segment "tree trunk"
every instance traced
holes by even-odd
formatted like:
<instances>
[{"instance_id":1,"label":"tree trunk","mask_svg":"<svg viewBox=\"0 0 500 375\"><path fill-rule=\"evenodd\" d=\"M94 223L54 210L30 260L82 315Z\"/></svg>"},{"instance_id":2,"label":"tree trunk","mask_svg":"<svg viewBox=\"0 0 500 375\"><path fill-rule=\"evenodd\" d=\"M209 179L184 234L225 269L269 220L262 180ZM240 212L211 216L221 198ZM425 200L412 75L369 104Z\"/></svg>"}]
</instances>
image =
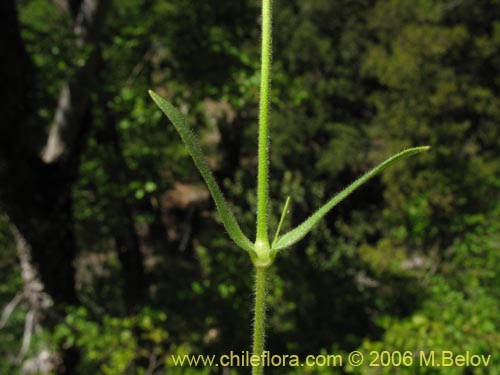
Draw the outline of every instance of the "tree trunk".
<instances>
[{"instance_id":1,"label":"tree trunk","mask_svg":"<svg viewBox=\"0 0 500 375\"><path fill-rule=\"evenodd\" d=\"M54 303L53 308L56 314L68 306L78 302L75 286L75 276L74 261L76 253L76 244L73 223L72 187L77 175L80 154L85 143L85 134L90 118L89 105L91 77L95 76L97 43L110 0L82 0L75 19L74 31L77 38L77 47L91 49L88 59L82 66L77 68L62 90L55 118L49 134L48 143L44 139L44 127L37 115L37 93L41 95L36 85L36 69L26 51L20 32L15 0L1 0L0 5L2 20L0 27L0 49L3 54L0 64L0 90L4 90L0 104L2 119L0 126L0 208L6 212L18 238L20 260L29 259L40 280L40 293L46 293ZM58 374L74 374L78 356L72 349L63 351L63 365ZM55 321L47 319L48 328L53 327ZM39 152L46 142L42 158ZM30 252L30 257L26 257L26 252ZM32 303L40 298L32 298ZM37 309L41 306L31 306Z\"/></svg>"},{"instance_id":2,"label":"tree trunk","mask_svg":"<svg viewBox=\"0 0 500 375\"><path fill-rule=\"evenodd\" d=\"M19 233L32 249L32 258L37 266L46 289L56 303L74 303L76 299L74 284L73 260L75 251L73 230L71 224L72 213L71 190L71 177L60 164L48 165L42 162L37 154L37 145L41 142L32 136L40 133L34 131L37 120L35 103L36 91L35 68L26 52L20 35L16 9L13 0L1 1L1 10L3 21L0 26L3 36L1 49L5 52L0 73L7 90L0 105L3 119L0 129L0 203Z\"/></svg>"}]
</instances>

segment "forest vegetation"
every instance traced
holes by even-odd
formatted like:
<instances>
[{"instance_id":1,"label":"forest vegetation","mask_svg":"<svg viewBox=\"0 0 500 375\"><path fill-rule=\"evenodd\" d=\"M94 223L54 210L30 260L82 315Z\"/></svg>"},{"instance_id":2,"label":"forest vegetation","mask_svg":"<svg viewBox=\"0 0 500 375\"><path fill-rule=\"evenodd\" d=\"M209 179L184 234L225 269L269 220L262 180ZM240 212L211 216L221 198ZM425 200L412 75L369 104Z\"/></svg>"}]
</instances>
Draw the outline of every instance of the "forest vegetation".
<instances>
[{"instance_id":1,"label":"forest vegetation","mask_svg":"<svg viewBox=\"0 0 500 375\"><path fill-rule=\"evenodd\" d=\"M245 234L255 233L260 44L260 0L1 0L0 5L1 94L0 149L0 374L86 375L249 374L249 368L175 367L170 356L188 354L221 354L251 350L253 264L226 235L210 195L177 134L148 95L149 88L171 101L187 118ZM266 348L274 353L298 355L379 351L451 351L493 356L488 367L294 367L266 369L266 374L447 375L495 375L500 373L500 59L500 0L274 0L270 176L270 232L275 231L284 202L277 198L292 197L282 234L296 226L337 192L390 155L415 145L431 145L432 150L390 167L341 203L300 243L280 253L270 272Z\"/></svg>"}]
</instances>

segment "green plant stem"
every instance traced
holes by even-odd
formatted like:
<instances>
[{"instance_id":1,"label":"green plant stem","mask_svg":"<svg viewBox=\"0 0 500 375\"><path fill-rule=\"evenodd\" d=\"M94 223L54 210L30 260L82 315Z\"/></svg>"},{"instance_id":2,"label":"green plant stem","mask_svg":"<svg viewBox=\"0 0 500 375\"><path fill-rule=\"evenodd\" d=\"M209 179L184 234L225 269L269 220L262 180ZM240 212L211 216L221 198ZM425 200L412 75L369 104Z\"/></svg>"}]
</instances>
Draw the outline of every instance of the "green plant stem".
<instances>
[{"instance_id":1,"label":"green plant stem","mask_svg":"<svg viewBox=\"0 0 500 375\"><path fill-rule=\"evenodd\" d=\"M255 297L254 325L253 340L253 355L257 355L261 358L264 351L265 334L265 330L266 304L265 306L266 291L267 267L256 267ZM259 363L259 366L252 366L252 375L263 375L263 363Z\"/></svg>"},{"instance_id":2,"label":"green plant stem","mask_svg":"<svg viewBox=\"0 0 500 375\"><path fill-rule=\"evenodd\" d=\"M269 144L268 129L269 107L269 95L271 79L271 53L272 45L271 38L272 0L263 0L262 5L262 44L261 67L260 103L259 118L258 162L257 201L257 225L256 242L265 249L269 249L268 229L267 225L268 197L268 150Z\"/></svg>"},{"instance_id":3,"label":"green plant stem","mask_svg":"<svg viewBox=\"0 0 500 375\"><path fill-rule=\"evenodd\" d=\"M258 161L257 196L257 224L255 250L257 254L258 261L263 261L265 265L255 263L256 276L255 283L255 300L253 342L253 354L260 357L264 351L266 305L265 307L266 289L267 264L270 258L270 252L268 228L268 208L269 186L268 180L269 140L268 130L269 108L269 95L271 80L271 56L272 44L271 40L272 16L272 0L262 0L262 39L261 72L259 118ZM252 368L252 375L263 375L263 362Z\"/></svg>"}]
</instances>

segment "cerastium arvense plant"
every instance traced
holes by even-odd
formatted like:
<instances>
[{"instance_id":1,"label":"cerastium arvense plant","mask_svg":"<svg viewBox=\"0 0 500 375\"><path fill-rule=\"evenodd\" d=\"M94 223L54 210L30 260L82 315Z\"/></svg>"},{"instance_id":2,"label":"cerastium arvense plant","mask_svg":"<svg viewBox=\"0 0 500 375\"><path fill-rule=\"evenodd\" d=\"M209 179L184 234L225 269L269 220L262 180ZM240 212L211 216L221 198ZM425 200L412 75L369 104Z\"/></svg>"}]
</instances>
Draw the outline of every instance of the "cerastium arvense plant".
<instances>
[{"instance_id":1,"label":"cerastium arvense plant","mask_svg":"<svg viewBox=\"0 0 500 375\"><path fill-rule=\"evenodd\" d=\"M277 254L282 250L292 246L308 234L323 217L335 206L360 186L395 162L408 156L428 150L428 146L416 147L405 150L389 158L365 174L332 198L301 224L284 235L280 235L280 230L287 211L290 199L287 198L281 218L272 243L269 241L268 224L269 185L268 180L268 158L269 138L268 129L269 107L270 100L269 95L271 79L271 33L272 29L271 18L272 0L262 0L262 44L259 124L258 155L257 200L257 222L255 242L250 241L248 237L243 233L235 217L227 203L211 171L194 136L181 113L167 101L152 91L148 91L154 101L173 124L181 137L207 185L212 196L225 228L233 241L241 248L248 252L256 270L253 345L253 354L259 356L264 352L266 275L268 269L272 264ZM254 366L252 371L254 375L263 373L263 365Z\"/></svg>"}]
</instances>

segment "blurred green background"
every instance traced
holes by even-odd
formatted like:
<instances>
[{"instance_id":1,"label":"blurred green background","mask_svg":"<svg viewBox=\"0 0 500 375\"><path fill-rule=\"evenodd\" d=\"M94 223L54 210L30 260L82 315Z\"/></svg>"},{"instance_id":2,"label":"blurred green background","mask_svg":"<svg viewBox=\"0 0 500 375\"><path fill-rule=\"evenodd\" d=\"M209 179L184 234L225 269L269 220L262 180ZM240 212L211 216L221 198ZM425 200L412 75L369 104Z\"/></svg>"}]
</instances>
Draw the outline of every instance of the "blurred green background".
<instances>
[{"instance_id":1,"label":"blurred green background","mask_svg":"<svg viewBox=\"0 0 500 375\"><path fill-rule=\"evenodd\" d=\"M250 369L172 367L170 354L219 354L250 349L253 270L247 255L227 239L206 189L177 134L146 94L151 87L185 112L246 234L255 233L255 196L260 37L260 4L259 0L2 0L0 34L2 99L0 106L0 375L41 374L93 375L248 374ZM275 229L286 195L293 201L284 231L298 224L333 194L392 153L411 146L432 145L431 151L397 164L344 201L307 238L277 258L270 281L267 349L282 354L346 353L352 350L441 351L493 355L489 367L413 367L271 368L268 374L471 375L500 374L500 0L276 0L274 4L274 43L271 130L271 230Z\"/></svg>"}]
</instances>

